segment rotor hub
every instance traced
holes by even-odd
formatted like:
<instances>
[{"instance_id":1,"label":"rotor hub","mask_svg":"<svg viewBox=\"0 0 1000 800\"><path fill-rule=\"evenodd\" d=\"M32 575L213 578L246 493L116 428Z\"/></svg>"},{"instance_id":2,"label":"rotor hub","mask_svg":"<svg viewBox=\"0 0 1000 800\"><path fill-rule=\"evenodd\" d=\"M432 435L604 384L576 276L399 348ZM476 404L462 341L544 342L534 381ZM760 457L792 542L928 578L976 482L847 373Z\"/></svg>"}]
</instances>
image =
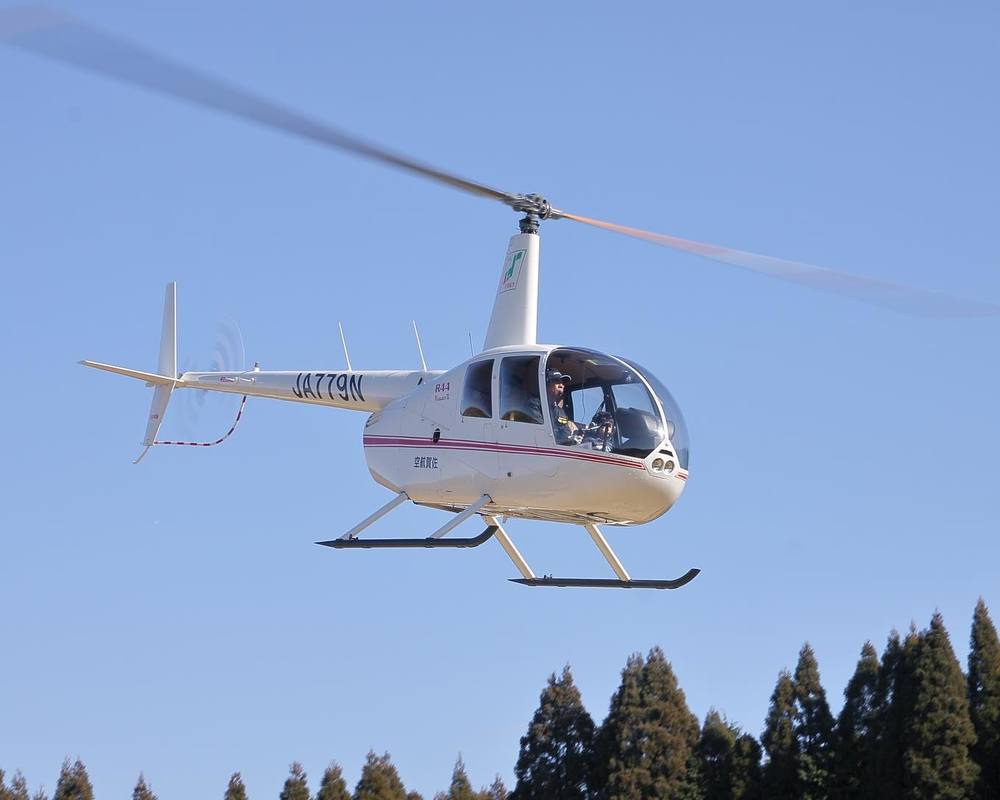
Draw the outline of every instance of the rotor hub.
<instances>
[{"instance_id":1,"label":"rotor hub","mask_svg":"<svg viewBox=\"0 0 1000 800\"><path fill-rule=\"evenodd\" d=\"M552 216L554 210L545 198L537 194L532 193L524 195L516 195L510 203L511 207L515 210L540 219L547 219Z\"/></svg>"},{"instance_id":2,"label":"rotor hub","mask_svg":"<svg viewBox=\"0 0 1000 800\"><path fill-rule=\"evenodd\" d=\"M532 193L515 195L508 202L515 211L522 212L526 215L519 222L520 233L538 233L540 220L560 217L558 213L542 195Z\"/></svg>"}]
</instances>

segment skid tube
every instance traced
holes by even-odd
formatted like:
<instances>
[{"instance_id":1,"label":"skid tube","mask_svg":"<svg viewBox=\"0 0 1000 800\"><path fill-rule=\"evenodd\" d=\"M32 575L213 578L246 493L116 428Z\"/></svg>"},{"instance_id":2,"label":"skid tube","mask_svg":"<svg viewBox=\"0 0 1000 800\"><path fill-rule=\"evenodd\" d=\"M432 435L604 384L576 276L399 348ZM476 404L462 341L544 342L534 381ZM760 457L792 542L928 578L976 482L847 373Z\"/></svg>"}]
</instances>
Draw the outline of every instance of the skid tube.
<instances>
[{"instance_id":1,"label":"skid tube","mask_svg":"<svg viewBox=\"0 0 1000 800\"><path fill-rule=\"evenodd\" d=\"M512 582L527 586L574 587L597 588L648 589L674 589L681 588L695 578L701 571L696 568L692 568L681 577L671 580L645 579L602 579L543 577L508 579Z\"/></svg>"},{"instance_id":2,"label":"skid tube","mask_svg":"<svg viewBox=\"0 0 1000 800\"><path fill-rule=\"evenodd\" d=\"M470 548L479 546L487 541L495 535L498 527L490 525L479 536L467 538L439 539L433 537L419 538L410 538L354 539L337 539L315 543L337 549L369 549L392 548Z\"/></svg>"},{"instance_id":3,"label":"skid tube","mask_svg":"<svg viewBox=\"0 0 1000 800\"><path fill-rule=\"evenodd\" d=\"M390 501L338 539L315 542L336 549L385 549L408 548L468 548L477 547L489 540L498 532L499 526L491 524L477 537L444 539L450 531L475 514L490 501L489 495L483 495L477 500L428 537L361 539L358 534L408 499L406 492L400 492Z\"/></svg>"}]
</instances>

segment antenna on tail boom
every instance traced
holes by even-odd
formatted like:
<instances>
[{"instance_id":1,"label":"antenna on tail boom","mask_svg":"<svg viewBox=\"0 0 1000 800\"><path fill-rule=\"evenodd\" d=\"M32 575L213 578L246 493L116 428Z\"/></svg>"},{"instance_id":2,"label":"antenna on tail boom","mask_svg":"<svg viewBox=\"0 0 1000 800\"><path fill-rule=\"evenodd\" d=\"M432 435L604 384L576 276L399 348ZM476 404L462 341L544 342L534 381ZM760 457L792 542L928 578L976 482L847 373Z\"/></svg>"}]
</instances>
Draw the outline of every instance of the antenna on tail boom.
<instances>
[{"instance_id":1,"label":"antenna on tail boom","mask_svg":"<svg viewBox=\"0 0 1000 800\"><path fill-rule=\"evenodd\" d=\"M353 371L350 360L342 323L338 321L338 326L343 347L346 362L348 371Z\"/></svg>"},{"instance_id":2,"label":"antenna on tail boom","mask_svg":"<svg viewBox=\"0 0 1000 800\"><path fill-rule=\"evenodd\" d=\"M421 368L423 372L427 372L427 368L419 334L415 320L412 320L412 323L419 355Z\"/></svg>"}]
</instances>

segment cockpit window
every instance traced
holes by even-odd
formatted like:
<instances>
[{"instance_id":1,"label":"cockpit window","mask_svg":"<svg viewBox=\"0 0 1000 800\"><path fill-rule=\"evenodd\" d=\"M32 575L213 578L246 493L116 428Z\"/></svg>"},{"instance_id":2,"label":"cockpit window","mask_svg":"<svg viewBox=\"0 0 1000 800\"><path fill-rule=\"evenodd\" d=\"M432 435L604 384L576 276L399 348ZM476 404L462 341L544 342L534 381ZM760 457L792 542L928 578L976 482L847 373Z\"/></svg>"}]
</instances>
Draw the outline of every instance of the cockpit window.
<instances>
[{"instance_id":1,"label":"cockpit window","mask_svg":"<svg viewBox=\"0 0 1000 800\"><path fill-rule=\"evenodd\" d=\"M621 359L641 373L657 395L666 417L667 435L676 454L678 463L682 469L688 469L690 444L687 427L679 406L665 385L650 372L633 361Z\"/></svg>"},{"instance_id":2,"label":"cockpit window","mask_svg":"<svg viewBox=\"0 0 1000 800\"><path fill-rule=\"evenodd\" d=\"M538 377L540 356L513 356L502 359L500 373L500 420L538 424L543 423L541 402Z\"/></svg>"},{"instance_id":3,"label":"cockpit window","mask_svg":"<svg viewBox=\"0 0 1000 800\"><path fill-rule=\"evenodd\" d=\"M663 420L656 402L637 371L619 359L592 351L573 349L558 349L549 354L545 374L548 411L556 442L563 445L644 458L661 444L666 437Z\"/></svg>"},{"instance_id":4,"label":"cockpit window","mask_svg":"<svg viewBox=\"0 0 1000 800\"><path fill-rule=\"evenodd\" d=\"M488 418L492 418L492 396L491 391L492 383L493 359L471 363L467 369L463 388L461 410L462 416Z\"/></svg>"}]
</instances>

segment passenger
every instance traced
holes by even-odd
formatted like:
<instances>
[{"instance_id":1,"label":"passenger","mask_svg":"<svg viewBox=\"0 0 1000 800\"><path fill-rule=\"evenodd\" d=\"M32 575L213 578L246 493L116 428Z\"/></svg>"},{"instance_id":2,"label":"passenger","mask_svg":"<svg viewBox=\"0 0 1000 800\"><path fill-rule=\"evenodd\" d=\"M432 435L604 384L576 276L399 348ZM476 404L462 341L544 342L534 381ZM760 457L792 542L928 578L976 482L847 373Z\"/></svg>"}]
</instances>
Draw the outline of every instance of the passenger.
<instances>
[{"instance_id":1,"label":"passenger","mask_svg":"<svg viewBox=\"0 0 1000 800\"><path fill-rule=\"evenodd\" d=\"M565 384L572 380L570 376L562 373L557 370L549 370L546 375L547 392L554 434L557 444L572 445L578 444L580 440L578 434L579 426L572 420L568 411L565 406Z\"/></svg>"},{"instance_id":2,"label":"passenger","mask_svg":"<svg viewBox=\"0 0 1000 800\"><path fill-rule=\"evenodd\" d=\"M591 426L583 433L583 443L589 443L592 449L607 452L612 452L614 444L613 438L614 432L614 416L608 411L599 411L595 414Z\"/></svg>"}]
</instances>

